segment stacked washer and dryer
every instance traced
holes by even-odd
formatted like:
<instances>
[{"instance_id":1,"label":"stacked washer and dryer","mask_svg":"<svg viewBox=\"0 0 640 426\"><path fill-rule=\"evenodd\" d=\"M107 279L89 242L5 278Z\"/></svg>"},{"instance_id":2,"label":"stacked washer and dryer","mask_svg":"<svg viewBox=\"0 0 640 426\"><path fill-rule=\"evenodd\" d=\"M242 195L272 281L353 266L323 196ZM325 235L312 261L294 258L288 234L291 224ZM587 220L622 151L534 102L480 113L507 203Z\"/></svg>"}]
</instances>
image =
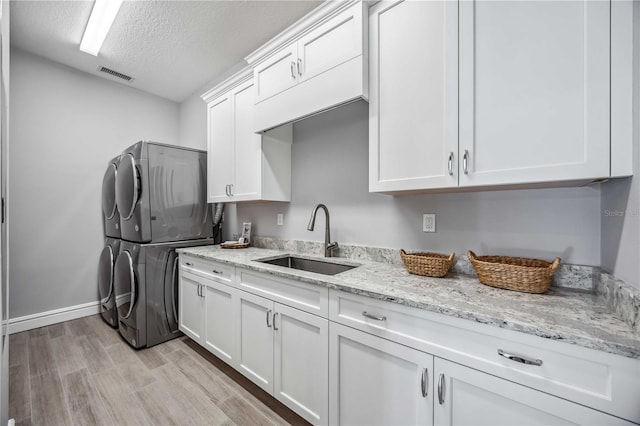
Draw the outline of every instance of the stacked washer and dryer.
<instances>
[{"instance_id":1,"label":"stacked washer and dryer","mask_svg":"<svg viewBox=\"0 0 640 426\"><path fill-rule=\"evenodd\" d=\"M100 256L98 282L102 316L107 323L116 328L128 343L135 348L152 346L179 336L177 307L178 303L178 259L175 248L213 244L211 214L206 198L206 152L192 149L150 142L138 142L109 162L103 181L103 205L105 246Z\"/></svg>"}]
</instances>

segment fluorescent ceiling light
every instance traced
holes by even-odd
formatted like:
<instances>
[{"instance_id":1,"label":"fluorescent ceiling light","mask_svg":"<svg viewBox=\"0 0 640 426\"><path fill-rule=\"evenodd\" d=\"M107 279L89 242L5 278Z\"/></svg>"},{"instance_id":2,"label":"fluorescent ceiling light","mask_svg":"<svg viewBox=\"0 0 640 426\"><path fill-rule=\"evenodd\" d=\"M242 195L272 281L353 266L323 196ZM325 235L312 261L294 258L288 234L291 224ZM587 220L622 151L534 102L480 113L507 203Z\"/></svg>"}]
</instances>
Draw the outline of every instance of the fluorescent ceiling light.
<instances>
[{"instance_id":1,"label":"fluorescent ceiling light","mask_svg":"<svg viewBox=\"0 0 640 426\"><path fill-rule=\"evenodd\" d=\"M80 46L81 51L97 56L119 10L123 0L95 0L95 2L84 33Z\"/></svg>"}]
</instances>

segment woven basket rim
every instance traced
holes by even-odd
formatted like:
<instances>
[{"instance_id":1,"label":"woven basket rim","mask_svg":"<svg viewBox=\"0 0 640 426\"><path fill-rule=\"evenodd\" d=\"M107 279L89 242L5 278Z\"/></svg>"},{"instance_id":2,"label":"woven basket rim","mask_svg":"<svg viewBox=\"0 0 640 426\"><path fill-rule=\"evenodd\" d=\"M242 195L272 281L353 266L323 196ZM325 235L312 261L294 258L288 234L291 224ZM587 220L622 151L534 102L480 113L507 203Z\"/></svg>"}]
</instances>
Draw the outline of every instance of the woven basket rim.
<instances>
[{"instance_id":1,"label":"woven basket rim","mask_svg":"<svg viewBox=\"0 0 640 426\"><path fill-rule=\"evenodd\" d=\"M446 254L434 252L407 252L403 249L400 249L401 256L414 256L420 258L442 259L443 260L451 260L455 257L455 253L453 252L450 254Z\"/></svg>"},{"instance_id":2,"label":"woven basket rim","mask_svg":"<svg viewBox=\"0 0 640 426\"><path fill-rule=\"evenodd\" d=\"M495 265L502 265L511 268L534 269L548 269L552 271L555 271L559 265L561 260L558 256L551 262L544 260L535 258L517 257L512 256L490 255L478 256L470 249L467 254L467 255L471 263L476 263L488 266ZM513 261L517 262L520 261L525 261L530 262L532 261L541 263L543 265L525 265L514 263L510 263ZM504 261L493 261L488 259L491 258L498 258Z\"/></svg>"}]
</instances>

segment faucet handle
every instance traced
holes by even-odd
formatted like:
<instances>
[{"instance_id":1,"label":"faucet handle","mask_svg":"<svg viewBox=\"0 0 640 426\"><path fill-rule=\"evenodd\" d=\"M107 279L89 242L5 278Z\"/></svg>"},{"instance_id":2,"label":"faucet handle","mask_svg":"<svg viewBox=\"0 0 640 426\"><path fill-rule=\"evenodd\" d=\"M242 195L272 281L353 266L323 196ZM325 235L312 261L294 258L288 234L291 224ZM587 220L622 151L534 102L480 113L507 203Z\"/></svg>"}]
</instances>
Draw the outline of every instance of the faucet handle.
<instances>
[{"instance_id":1,"label":"faucet handle","mask_svg":"<svg viewBox=\"0 0 640 426\"><path fill-rule=\"evenodd\" d=\"M332 242L328 244L326 248L327 250L327 251L331 252L338 249L339 247L338 242Z\"/></svg>"}]
</instances>

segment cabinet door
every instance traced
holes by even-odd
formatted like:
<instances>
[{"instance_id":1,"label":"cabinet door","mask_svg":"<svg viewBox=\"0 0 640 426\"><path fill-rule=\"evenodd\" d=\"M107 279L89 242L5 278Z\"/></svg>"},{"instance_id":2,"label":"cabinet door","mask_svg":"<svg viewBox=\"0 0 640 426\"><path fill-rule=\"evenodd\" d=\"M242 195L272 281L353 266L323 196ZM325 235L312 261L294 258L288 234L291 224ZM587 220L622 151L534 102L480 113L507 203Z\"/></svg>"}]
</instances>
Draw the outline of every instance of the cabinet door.
<instances>
[{"instance_id":1,"label":"cabinet door","mask_svg":"<svg viewBox=\"0 0 640 426\"><path fill-rule=\"evenodd\" d=\"M272 324L272 316L275 303L269 300L243 291L239 291L238 299L237 318L239 332L237 337L238 341L238 367L240 372L268 393L273 394L273 368L274 340Z\"/></svg>"},{"instance_id":2,"label":"cabinet door","mask_svg":"<svg viewBox=\"0 0 640 426\"><path fill-rule=\"evenodd\" d=\"M435 368L434 383L435 393L434 421L436 425L511 425L564 425L568 424L597 425L631 424L622 420L551 395L436 357L434 364Z\"/></svg>"},{"instance_id":3,"label":"cabinet door","mask_svg":"<svg viewBox=\"0 0 640 426\"><path fill-rule=\"evenodd\" d=\"M313 424L328 424L328 418L328 320L287 306L275 303L274 329L275 337L274 396L283 403Z\"/></svg>"},{"instance_id":4,"label":"cabinet door","mask_svg":"<svg viewBox=\"0 0 640 426\"><path fill-rule=\"evenodd\" d=\"M307 80L355 57L363 54L363 5L359 3L342 12L305 36L298 41L298 55L296 66L299 82Z\"/></svg>"},{"instance_id":5,"label":"cabinet door","mask_svg":"<svg viewBox=\"0 0 640 426\"><path fill-rule=\"evenodd\" d=\"M201 284L196 276L181 271L179 278L179 309L178 313L179 319L179 329L188 336L194 340L200 343L202 342L203 328L203 320L204 300L201 295Z\"/></svg>"},{"instance_id":6,"label":"cabinet door","mask_svg":"<svg viewBox=\"0 0 640 426\"><path fill-rule=\"evenodd\" d=\"M610 124L610 2L599 0L581 1L460 1L460 156L467 154L467 173L460 172L460 186L468 186L553 181L592 178L609 176Z\"/></svg>"},{"instance_id":7,"label":"cabinet door","mask_svg":"<svg viewBox=\"0 0 640 426\"><path fill-rule=\"evenodd\" d=\"M227 192L228 185L232 184L234 172L233 168L234 158L233 112L232 103L232 98L230 94L226 94L208 104L208 152L207 161L208 165L207 176L207 193L208 202L212 203L230 201Z\"/></svg>"},{"instance_id":8,"label":"cabinet door","mask_svg":"<svg viewBox=\"0 0 640 426\"><path fill-rule=\"evenodd\" d=\"M236 336L237 335L235 310L238 290L223 284L219 284L209 280L203 291L205 295L205 325L204 346L211 352L219 358L231 365L235 366L237 362L236 349L237 351Z\"/></svg>"},{"instance_id":9,"label":"cabinet door","mask_svg":"<svg viewBox=\"0 0 640 426\"><path fill-rule=\"evenodd\" d=\"M260 102L297 84L297 68L296 64L297 58L297 44L293 43L275 54L270 58L255 67L254 72L255 96L256 94L255 103Z\"/></svg>"},{"instance_id":10,"label":"cabinet door","mask_svg":"<svg viewBox=\"0 0 640 426\"><path fill-rule=\"evenodd\" d=\"M330 424L359 425L388 424L404 425L431 424L433 420L433 399L432 390L433 356L336 323L330 323L330 358L329 363L330 399ZM421 390L424 376L425 396Z\"/></svg>"},{"instance_id":11,"label":"cabinet door","mask_svg":"<svg viewBox=\"0 0 640 426\"><path fill-rule=\"evenodd\" d=\"M458 3L450 1L386 1L377 4L370 10L369 57L370 88L369 123L369 154L370 192L414 190L457 186L458 120L458 59L457 55Z\"/></svg>"},{"instance_id":12,"label":"cabinet door","mask_svg":"<svg viewBox=\"0 0 640 426\"><path fill-rule=\"evenodd\" d=\"M253 88L253 82L250 81L241 85L233 91L234 122L235 158L233 195L232 200L237 201L256 200L261 198L262 162L262 136L253 132L253 114L255 99L255 94Z\"/></svg>"}]
</instances>

